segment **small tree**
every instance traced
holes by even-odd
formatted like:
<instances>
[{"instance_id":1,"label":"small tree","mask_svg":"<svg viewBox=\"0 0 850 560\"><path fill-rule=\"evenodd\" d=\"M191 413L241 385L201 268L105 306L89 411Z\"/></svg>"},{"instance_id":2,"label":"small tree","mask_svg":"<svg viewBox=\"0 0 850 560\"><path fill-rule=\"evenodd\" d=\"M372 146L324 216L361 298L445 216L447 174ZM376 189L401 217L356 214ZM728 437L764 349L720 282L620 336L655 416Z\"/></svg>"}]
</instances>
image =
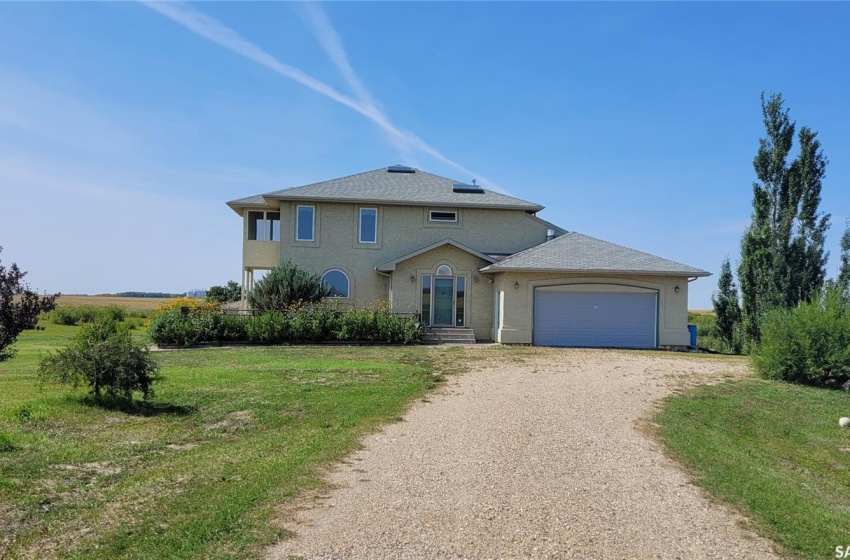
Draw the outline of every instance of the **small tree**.
<instances>
[{"instance_id":1,"label":"small tree","mask_svg":"<svg viewBox=\"0 0 850 560\"><path fill-rule=\"evenodd\" d=\"M100 400L104 392L110 397L132 401L134 392L141 392L145 401L153 395L152 385L157 379L158 367L146 346L134 341L127 329L121 328L113 321L107 318L101 318L97 322L84 325L70 345L55 353L51 353L40 362L39 375L42 379L50 379L76 386L84 384L89 386L96 399Z\"/></svg>"},{"instance_id":2,"label":"small tree","mask_svg":"<svg viewBox=\"0 0 850 560\"><path fill-rule=\"evenodd\" d=\"M330 295L332 290L330 286L326 285L318 274L299 268L289 260L272 269L261 279L257 282L247 297L251 307L257 312L278 311L283 311L294 304L316 302Z\"/></svg>"},{"instance_id":3,"label":"small tree","mask_svg":"<svg viewBox=\"0 0 850 560\"><path fill-rule=\"evenodd\" d=\"M715 330L718 336L730 352L737 353L741 352L741 343L739 333L739 328L742 316L738 298L738 290L733 277L728 255L722 262L718 285L718 291L712 295L712 302L716 316Z\"/></svg>"},{"instance_id":4,"label":"small tree","mask_svg":"<svg viewBox=\"0 0 850 560\"><path fill-rule=\"evenodd\" d=\"M36 328L41 313L53 311L59 294L39 296L36 292L30 290L23 280L27 273L20 270L14 262L8 270L0 263L0 363L14 356L14 350L10 348L23 330Z\"/></svg>"},{"instance_id":5,"label":"small tree","mask_svg":"<svg viewBox=\"0 0 850 560\"><path fill-rule=\"evenodd\" d=\"M207 292L206 299L209 301L224 304L241 300L241 288L239 284L231 280L224 286L211 286Z\"/></svg>"}]
</instances>

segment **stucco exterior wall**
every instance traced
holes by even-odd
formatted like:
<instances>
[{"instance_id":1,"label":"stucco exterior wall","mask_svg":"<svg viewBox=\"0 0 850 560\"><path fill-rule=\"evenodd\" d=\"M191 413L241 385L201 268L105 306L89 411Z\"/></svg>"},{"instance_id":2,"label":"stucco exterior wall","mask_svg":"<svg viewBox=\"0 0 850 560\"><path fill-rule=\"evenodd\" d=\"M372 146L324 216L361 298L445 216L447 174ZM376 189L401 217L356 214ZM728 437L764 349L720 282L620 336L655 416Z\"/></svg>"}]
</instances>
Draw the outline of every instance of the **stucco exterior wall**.
<instances>
[{"instance_id":1,"label":"stucco exterior wall","mask_svg":"<svg viewBox=\"0 0 850 560\"><path fill-rule=\"evenodd\" d=\"M496 330L496 341L511 344L532 344L533 313L535 288L542 287L567 291L615 291L622 292L646 290L657 290L659 311L658 320L658 345L683 346L689 343L687 324L688 277L630 276L589 276L552 273L518 272L503 272L495 275L493 287L497 298L500 294L499 324ZM677 285L680 292L674 291Z\"/></svg>"},{"instance_id":2,"label":"stucco exterior wall","mask_svg":"<svg viewBox=\"0 0 850 560\"><path fill-rule=\"evenodd\" d=\"M349 277L352 304L363 305L390 298L388 278L374 271L376 266L442 240L451 239L483 253L513 253L545 241L547 226L521 210L501 210L443 207L421 207L321 202L317 203L281 201L281 240L279 247L278 263L289 258L297 264L322 274L330 269L340 269ZM297 205L315 205L316 233L314 242L295 242L295 214ZM378 227L377 244L358 244L359 210L361 208L378 208ZM457 210L459 223L436 224L428 222L428 210ZM255 266L266 259L252 256L242 259L246 266ZM394 305L410 305L409 301L396 298ZM247 224L243 232L247 236ZM409 282L409 273L404 278Z\"/></svg>"},{"instance_id":3,"label":"stucco exterior wall","mask_svg":"<svg viewBox=\"0 0 850 560\"><path fill-rule=\"evenodd\" d=\"M465 309L465 326L474 329L476 340L493 340L493 286L490 282L491 276L478 273L478 269L489 263L471 254L452 246L443 246L401 262L392 274L390 291L393 308L399 311L417 311L421 309L421 298L422 275L429 274L434 275L438 267L445 264L451 267L454 276L466 276ZM410 277L415 277L416 281L411 283Z\"/></svg>"}]
</instances>

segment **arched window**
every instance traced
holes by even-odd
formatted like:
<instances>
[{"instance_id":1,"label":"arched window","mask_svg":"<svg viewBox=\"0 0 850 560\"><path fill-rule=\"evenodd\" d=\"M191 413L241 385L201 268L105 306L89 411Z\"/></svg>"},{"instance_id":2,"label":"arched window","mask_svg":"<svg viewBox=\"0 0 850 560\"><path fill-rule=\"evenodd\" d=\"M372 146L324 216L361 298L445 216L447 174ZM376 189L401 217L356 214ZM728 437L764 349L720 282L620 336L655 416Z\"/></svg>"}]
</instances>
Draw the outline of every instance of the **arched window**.
<instances>
[{"instance_id":1,"label":"arched window","mask_svg":"<svg viewBox=\"0 0 850 560\"><path fill-rule=\"evenodd\" d=\"M333 289L329 297L342 298L349 298L349 280L346 274L340 270L336 269L331 269L322 275L322 281Z\"/></svg>"},{"instance_id":2,"label":"arched window","mask_svg":"<svg viewBox=\"0 0 850 560\"><path fill-rule=\"evenodd\" d=\"M447 265L442 265L437 268L436 273L437 276L451 276L452 274L452 268Z\"/></svg>"}]
</instances>

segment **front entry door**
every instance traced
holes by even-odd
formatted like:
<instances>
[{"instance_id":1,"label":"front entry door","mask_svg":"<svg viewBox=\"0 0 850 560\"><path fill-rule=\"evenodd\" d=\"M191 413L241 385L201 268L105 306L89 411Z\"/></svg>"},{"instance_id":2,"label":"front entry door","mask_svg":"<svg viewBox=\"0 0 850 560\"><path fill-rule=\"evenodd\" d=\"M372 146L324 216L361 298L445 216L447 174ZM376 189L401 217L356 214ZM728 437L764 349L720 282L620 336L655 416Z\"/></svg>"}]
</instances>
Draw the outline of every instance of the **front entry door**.
<instances>
[{"instance_id":1,"label":"front entry door","mask_svg":"<svg viewBox=\"0 0 850 560\"><path fill-rule=\"evenodd\" d=\"M434 298L433 317L432 326L453 326L454 308L454 278L435 278L434 283Z\"/></svg>"}]
</instances>

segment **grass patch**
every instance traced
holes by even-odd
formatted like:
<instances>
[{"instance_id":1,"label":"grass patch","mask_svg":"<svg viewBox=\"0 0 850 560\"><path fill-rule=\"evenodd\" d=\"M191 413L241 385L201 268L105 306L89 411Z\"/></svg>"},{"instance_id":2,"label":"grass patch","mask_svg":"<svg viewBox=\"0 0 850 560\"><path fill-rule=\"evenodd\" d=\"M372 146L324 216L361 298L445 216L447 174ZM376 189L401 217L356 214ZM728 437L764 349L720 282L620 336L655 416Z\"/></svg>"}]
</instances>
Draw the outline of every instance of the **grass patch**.
<instances>
[{"instance_id":1,"label":"grass patch","mask_svg":"<svg viewBox=\"0 0 850 560\"><path fill-rule=\"evenodd\" d=\"M38 360L46 351L65 344L78 328L45 323L46 331L24 333L18 341L19 356L0 365L0 558L20 556L47 558L254 558L263 546L284 536L274 519L279 506L306 489L321 487L320 469L356 448L359 438L382 425L400 418L411 401L422 396L435 383L429 358L421 347L261 347L195 350L157 353L163 377L152 402L131 407L94 407L84 391L34 383Z\"/></svg>"},{"instance_id":2,"label":"grass patch","mask_svg":"<svg viewBox=\"0 0 850 560\"><path fill-rule=\"evenodd\" d=\"M850 397L846 393L792 385L781 382L749 379L696 389L668 398L655 420L659 424L658 435L667 446L696 476L696 482L715 496L731 504L753 519L760 531L795 555L807 558L833 558L836 547L850 545L850 430L838 427L838 417L850 414Z\"/></svg>"}]
</instances>

